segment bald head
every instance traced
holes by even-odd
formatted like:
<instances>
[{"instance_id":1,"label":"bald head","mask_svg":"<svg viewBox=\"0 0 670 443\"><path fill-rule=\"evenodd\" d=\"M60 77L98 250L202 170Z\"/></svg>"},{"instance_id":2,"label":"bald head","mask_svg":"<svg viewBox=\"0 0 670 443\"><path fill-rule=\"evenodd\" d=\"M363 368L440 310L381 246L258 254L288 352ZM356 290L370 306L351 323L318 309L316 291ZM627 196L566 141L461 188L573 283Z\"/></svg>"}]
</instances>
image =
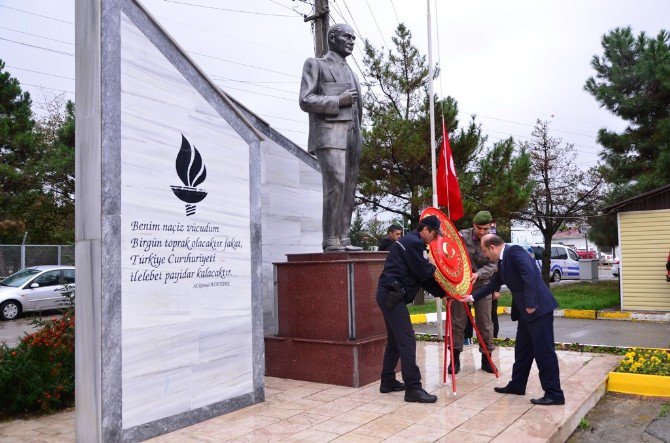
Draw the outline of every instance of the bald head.
<instances>
[{"instance_id":1,"label":"bald head","mask_svg":"<svg viewBox=\"0 0 670 443\"><path fill-rule=\"evenodd\" d=\"M504 242L497 235L493 234L485 234L481 239L482 249L487 249L491 246L499 246L504 245Z\"/></svg>"},{"instance_id":2,"label":"bald head","mask_svg":"<svg viewBox=\"0 0 670 443\"><path fill-rule=\"evenodd\" d=\"M353 30L348 24L335 24L329 28L328 35L328 41L329 49L339 54L345 58L353 52L354 42L356 38Z\"/></svg>"},{"instance_id":3,"label":"bald head","mask_svg":"<svg viewBox=\"0 0 670 443\"><path fill-rule=\"evenodd\" d=\"M504 247L505 243L498 236L494 234L485 234L481 239L480 245L482 250L487 257L492 262L496 262L499 260L501 252Z\"/></svg>"},{"instance_id":4,"label":"bald head","mask_svg":"<svg viewBox=\"0 0 670 443\"><path fill-rule=\"evenodd\" d=\"M354 35L354 32L352 28L347 24L343 24L339 23L341 24L335 24L330 27L328 31L328 39L330 40L331 38L341 34L345 32Z\"/></svg>"}]
</instances>

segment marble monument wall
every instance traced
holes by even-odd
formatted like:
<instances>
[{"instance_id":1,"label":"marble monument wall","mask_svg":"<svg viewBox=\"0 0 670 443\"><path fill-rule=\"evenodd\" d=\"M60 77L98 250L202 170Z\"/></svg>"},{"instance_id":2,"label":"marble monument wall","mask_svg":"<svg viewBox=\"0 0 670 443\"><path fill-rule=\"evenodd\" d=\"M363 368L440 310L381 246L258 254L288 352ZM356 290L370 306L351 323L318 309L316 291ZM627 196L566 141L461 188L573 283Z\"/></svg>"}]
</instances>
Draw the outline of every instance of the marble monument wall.
<instances>
[{"instance_id":1,"label":"marble monument wall","mask_svg":"<svg viewBox=\"0 0 670 443\"><path fill-rule=\"evenodd\" d=\"M148 438L264 400L263 315L270 323L274 318L271 261L283 260L286 253L318 249L320 241L320 175L313 159L251 116L215 86L137 0L76 0L76 179L76 257L77 261L76 346L76 424L78 441L134 441Z\"/></svg>"}]
</instances>

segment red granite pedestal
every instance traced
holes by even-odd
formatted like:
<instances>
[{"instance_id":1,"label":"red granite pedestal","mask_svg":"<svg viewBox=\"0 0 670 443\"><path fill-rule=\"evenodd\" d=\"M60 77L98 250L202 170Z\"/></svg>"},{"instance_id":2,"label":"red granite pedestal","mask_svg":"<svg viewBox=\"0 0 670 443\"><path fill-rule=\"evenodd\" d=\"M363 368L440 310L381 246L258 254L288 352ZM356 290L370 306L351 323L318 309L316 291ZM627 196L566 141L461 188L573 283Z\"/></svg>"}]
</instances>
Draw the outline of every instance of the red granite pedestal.
<instances>
[{"instance_id":1,"label":"red granite pedestal","mask_svg":"<svg viewBox=\"0 0 670 443\"><path fill-rule=\"evenodd\" d=\"M339 253L295 254L287 255L287 262L275 263L277 283L278 335L265 336L266 375L271 376L340 385L358 387L379 379L383 353L386 342L386 331L383 319L375 300L377 282L383 268L387 252L344 252Z\"/></svg>"}]
</instances>

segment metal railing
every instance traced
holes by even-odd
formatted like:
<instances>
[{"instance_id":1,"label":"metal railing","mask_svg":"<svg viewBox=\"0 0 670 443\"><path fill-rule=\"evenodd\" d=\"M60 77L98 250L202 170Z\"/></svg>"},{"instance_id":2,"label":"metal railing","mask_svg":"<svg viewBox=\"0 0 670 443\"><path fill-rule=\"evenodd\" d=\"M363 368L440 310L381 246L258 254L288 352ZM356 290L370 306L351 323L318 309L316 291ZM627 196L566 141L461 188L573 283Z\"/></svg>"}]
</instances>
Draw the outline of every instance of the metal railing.
<instances>
[{"instance_id":1,"label":"metal railing","mask_svg":"<svg viewBox=\"0 0 670 443\"><path fill-rule=\"evenodd\" d=\"M75 255L75 250L74 245L0 245L0 276L7 276L27 267L39 265L74 265Z\"/></svg>"}]
</instances>

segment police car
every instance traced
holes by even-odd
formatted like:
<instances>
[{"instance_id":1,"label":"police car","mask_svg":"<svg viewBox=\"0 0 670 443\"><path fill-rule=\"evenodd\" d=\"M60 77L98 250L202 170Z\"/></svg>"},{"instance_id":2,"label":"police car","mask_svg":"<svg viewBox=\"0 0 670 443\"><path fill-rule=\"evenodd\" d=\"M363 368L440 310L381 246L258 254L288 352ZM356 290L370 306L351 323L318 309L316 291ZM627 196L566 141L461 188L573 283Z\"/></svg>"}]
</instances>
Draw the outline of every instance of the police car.
<instances>
[{"instance_id":1,"label":"police car","mask_svg":"<svg viewBox=\"0 0 670 443\"><path fill-rule=\"evenodd\" d=\"M551 244L550 267L551 282L558 282L563 279L579 279L579 256L574 250L561 244ZM542 255L544 250L544 245L536 244L531 246L539 267L541 268Z\"/></svg>"}]
</instances>

